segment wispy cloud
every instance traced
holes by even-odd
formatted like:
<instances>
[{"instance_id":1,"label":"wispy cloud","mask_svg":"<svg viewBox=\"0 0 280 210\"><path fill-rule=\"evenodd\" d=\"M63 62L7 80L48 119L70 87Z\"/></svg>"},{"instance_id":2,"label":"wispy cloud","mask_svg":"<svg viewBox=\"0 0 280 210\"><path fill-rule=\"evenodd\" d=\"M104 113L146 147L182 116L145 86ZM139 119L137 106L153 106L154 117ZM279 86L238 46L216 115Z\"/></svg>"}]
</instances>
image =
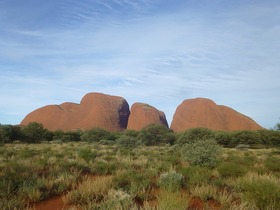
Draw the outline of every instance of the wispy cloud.
<instances>
[{"instance_id":1,"label":"wispy cloud","mask_svg":"<svg viewBox=\"0 0 280 210\"><path fill-rule=\"evenodd\" d=\"M7 27L0 29L6 31L0 35L0 56L1 80L5 81L0 84L6 102L2 104L0 108L7 113L11 110L19 110L18 121L26 114L34 109L49 103L60 103L64 101L78 102L85 93L95 91L124 96L130 103L137 101L149 103L157 107L165 112L170 122L175 109L184 99L194 97L209 97L218 103L227 105L254 118L263 125L268 127L279 118L272 116L272 110L275 116L280 103L273 95L280 87L277 78L279 79L280 19L277 15L280 11L280 6L267 3L260 3L248 4L236 3L223 7L215 2L204 6L178 1L182 5L179 9L172 5L172 10L166 5L159 5L161 1L128 1L124 0L104 1L83 1L65 0L58 3L51 1L48 6L44 5L42 11L50 11L55 8L53 22L49 22L47 27L37 27L43 20L24 27ZM268 112L264 107L264 101L270 101L273 106L268 109L272 120L266 120ZM1 113L3 121L10 122L8 114ZM22 107L8 105L12 104L22 104ZM6 16L0 13L0 24L2 17ZM221 8L221 12L216 12Z\"/></svg>"}]
</instances>

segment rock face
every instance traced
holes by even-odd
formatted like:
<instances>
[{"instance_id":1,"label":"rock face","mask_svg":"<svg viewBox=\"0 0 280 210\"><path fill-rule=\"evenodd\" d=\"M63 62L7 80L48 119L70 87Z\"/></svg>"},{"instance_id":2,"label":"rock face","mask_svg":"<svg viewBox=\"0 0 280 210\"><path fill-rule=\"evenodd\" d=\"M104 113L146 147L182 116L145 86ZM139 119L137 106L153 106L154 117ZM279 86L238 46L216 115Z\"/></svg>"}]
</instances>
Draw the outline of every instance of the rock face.
<instances>
[{"instance_id":1,"label":"rock face","mask_svg":"<svg viewBox=\"0 0 280 210\"><path fill-rule=\"evenodd\" d=\"M69 103L67 102L60 105L49 105L38 109L30 113L22 120L21 125L27 125L31 122L35 122L42 123L44 127L50 130L56 130L60 129L65 131L72 130L80 129L84 130L94 128L102 128L111 131L117 131L125 129L127 126L128 118L130 113L129 106L127 102L124 98L116 96L112 96L99 93L87 93L83 98L80 103L81 104Z\"/></svg>"},{"instance_id":2,"label":"rock face","mask_svg":"<svg viewBox=\"0 0 280 210\"><path fill-rule=\"evenodd\" d=\"M154 107L144 103L134 103L131 108L131 113L129 118L128 123L127 129L135 130L139 131L140 130L144 127L150 124L161 124L167 127L168 127L168 124L165 115L162 111L160 111Z\"/></svg>"},{"instance_id":3,"label":"rock face","mask_svg":"<svg viewBox=\"0 0 280 210\"><path fill-rule=\"evenodd\" d=\"M171 124L171 128L176 132L184 131L190 128L203 127L208 128L214 130L222 130L226 131L237 130L258 130L263 128L255 122L250 118L228 107L216 104L212 101L208 99L202 98L196 98L194 99L189 99L184 101L178 106L174 115L173 120Z\"/></svg>"}]
</instances>

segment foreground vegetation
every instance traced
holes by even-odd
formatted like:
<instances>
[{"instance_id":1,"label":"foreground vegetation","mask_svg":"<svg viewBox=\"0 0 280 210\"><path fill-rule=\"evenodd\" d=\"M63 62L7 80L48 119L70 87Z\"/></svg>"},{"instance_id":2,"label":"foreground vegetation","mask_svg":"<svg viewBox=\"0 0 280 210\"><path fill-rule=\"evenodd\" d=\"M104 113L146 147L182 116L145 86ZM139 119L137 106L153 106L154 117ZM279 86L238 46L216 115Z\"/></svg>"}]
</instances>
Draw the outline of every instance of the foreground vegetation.
<instances>
[{"instance_id":1,"label":"foreground vegetation","mask_svg":"<svg viewBox=\"0 0 280 210\"><path fill-rule=\"evenodd\" d=\"M276 149L241 150L221 148L216 164L201 166L201 164L190 163L186 154L187 147L183 151L178 145L170 146L140 146L133 148L116 145L103 145L99 143L77 142L65 143L19 144L6 144L0 148L0 209L21 209L32 208L33 204L41 200L48 199L55 195L62 195L66 205L83 209L188 209L268 209L277 209L280 202L280 151ZM215 152L209 156L218 154Z\"/></svg>"},{"instance_id":2,"label":"foreground vegetation","mask_svg":"<svg viewBox=\"0 0 280 210\"><path fill-rule=\"evenodd\" d=\"M153 210L208 209L275 210L279 209L280 197L280 132L276 130L244 131L229 132L213 131L203 128L191 129L179 134L175 134L169 129L159 125L150 125L140 131L125 131L118 133L110 132L100 129L94 129L86 131L65 132L61 131L50 132L37 123L32 123L25 127L0 125L0 135L2 143L0 147L0 209L33 209L38 201L50 199L55 196L61 196L66 206L72 209L134 209Z\"/></svg>"},{"instance_id":3,"label":"foreground vegetation","mask_svg":"<svg viewBox=\"0 0 280 210\"><path fill-rule=\"evenodd\" d=\"M174 133L172 130L161 125L149 125L145 127L140 131L127 130L120 132L111 132L98 128L94 128L90 130L62 131L63 130L51 131L44 128L42 124L34 122L24 127L8 125L0 125L0 144L11 143L17 141L25 143L39 143L43 141L48 141L71 142L75 141L94 142L100 142L104 144L112 144L117 143L126 146L138 146L140 145L153 146L169 144L171 145L176 144L180 144L182 145L190 141L194 141L198 139L213 139L221 146L229 148L241 147L246 148L269 148L280 147L280 126L279 122L275 128L275 130L271 129L264 129L256 131L245 130L237 131L213 131L206 128L193 128L180 133Z\"/></svg>"}]
</instances>

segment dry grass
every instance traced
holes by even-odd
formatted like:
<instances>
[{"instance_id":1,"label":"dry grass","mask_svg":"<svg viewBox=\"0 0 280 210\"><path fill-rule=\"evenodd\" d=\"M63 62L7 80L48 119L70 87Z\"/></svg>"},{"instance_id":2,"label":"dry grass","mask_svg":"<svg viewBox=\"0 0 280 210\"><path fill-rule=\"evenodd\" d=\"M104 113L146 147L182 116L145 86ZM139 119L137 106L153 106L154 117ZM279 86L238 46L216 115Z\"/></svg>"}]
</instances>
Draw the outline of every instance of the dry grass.
<instances>
[{"instance_id":1,"label":"dry grass","mask_svg":"<svg viewBox=\"0 0 280 210\"><path fill-rule=\"evenodd\" d=\"M99 202L103 200L106 195L107 195L109 190L112 186L112 177L108 176L104 177L87 177L84 181L77 185L77 188L73 190L68 192L67 194L63 196L63 201L67 204L72 205L87 204L93 202Z\"/></svg>"}]
</instances>

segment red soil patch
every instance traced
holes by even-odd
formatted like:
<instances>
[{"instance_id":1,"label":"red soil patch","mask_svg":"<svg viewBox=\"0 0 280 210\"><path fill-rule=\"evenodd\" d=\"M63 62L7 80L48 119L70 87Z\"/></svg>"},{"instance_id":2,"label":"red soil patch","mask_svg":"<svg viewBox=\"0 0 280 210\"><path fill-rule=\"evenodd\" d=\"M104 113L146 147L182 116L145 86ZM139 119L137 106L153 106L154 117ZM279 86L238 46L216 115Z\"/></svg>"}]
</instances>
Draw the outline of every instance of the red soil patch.
<instances>
[{"instance_id":1,"label":"red soil patch","mask_svg":"<svg viewBox=\"0 0 280 210\"><path fill-rule=\"evenodd\" d=\"M215 200L212 199L207 202L207 203L210 208L210 209L215 210L220 210L221 208L221 204Z\"/></svg>"},{"instance_id":2,"label":"red soil patch","mask_svg":"<svg viewBox=\"0 0 280 210\"><path fill-rule=\"evenodd\" d=\"M192 198L189 204L188 210L204 210L205 206L204 207L204 203L201 199L197 198Z\"/></svg>"},{"instance_id":3,"label":"red soil patch","mask_svg":"<svg viewBox=\"0 0 280 210\"><path fill-rule=\"evenodd\" d=\"M207 201L208 202L205 202L198 198L191 198L188 209L186 210L203 210L207 209L212 210L219 210L223 209L221 208L221 204L215 200L212 199Z\"/></svg>"},{"instance_id":4,"label":"red soil patch","mask_svg":"<svg viewBox=\"0 0 280 210\"><path fill-rule=\"evenodd\" d=\"M33 209L36 210L64 210L70 208L70 206L65 204L63 201L62 196L58 196L51 198L47 200L41 201L39 202L34 204Z\"/></svg>"}]
</instances>

